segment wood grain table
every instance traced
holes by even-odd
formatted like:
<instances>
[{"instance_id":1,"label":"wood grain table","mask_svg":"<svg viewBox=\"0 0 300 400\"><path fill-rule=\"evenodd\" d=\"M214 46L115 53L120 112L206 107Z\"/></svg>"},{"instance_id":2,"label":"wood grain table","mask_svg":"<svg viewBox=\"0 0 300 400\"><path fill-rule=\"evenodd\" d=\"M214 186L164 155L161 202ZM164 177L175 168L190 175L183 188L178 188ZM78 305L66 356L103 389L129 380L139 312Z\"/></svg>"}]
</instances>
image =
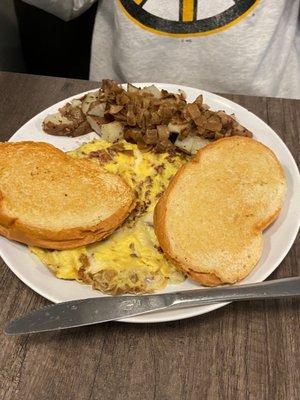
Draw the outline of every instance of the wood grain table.
<instances>
[{"instance_id":1,"label":"wood grain table","mask_svg":"<svg viewBox=\"0 0 300 400\"><path fill-rule=\"evenodd\" d=\"M2 332L5 325L12 319L31 310L49 303L26 286L1 261L0 310L1 331L0 336L0 400L53 400L57 399L104 400L177 400L246 399L295 400L300 398L300 336L299 299L248 302L232 304L206 315L176 322L157 324L141 324L111 323L48 334L28 335L20 337L6 337ZM98 87L97 83L84 81L6 73L0 73L0 128L1 140L7 140L23 124L40 111L58 101L77 93ZM269 124L282 138L299 163L300 101L230 95L226 97L249 109ZM279 278L299 275L299 239L271 278Z\"/></svg>"}]
</instances>

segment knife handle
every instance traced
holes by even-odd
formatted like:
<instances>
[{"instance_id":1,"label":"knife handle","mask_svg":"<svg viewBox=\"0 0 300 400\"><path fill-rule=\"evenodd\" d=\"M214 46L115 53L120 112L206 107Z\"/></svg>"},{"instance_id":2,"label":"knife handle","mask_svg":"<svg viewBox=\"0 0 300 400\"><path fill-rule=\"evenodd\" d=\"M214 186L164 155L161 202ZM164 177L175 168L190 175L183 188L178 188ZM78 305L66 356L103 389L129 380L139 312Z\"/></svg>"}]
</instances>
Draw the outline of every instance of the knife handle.
<instances>
[{"instance_id":1,"label":"knife handle","mask_svg":"<svg viewBox=\"0 0 300 400\"><path fill-rule=\"evenodd\" d=\"M172 306L178 308L190 306L195 306L212 304L221 302L245 300L270 299L300 295L300 277L295 277L289 278L280 279L258 283L241 285L239 286L228 286L181 292L174 293L174 298Z\"/></svg>"}]
</instances>

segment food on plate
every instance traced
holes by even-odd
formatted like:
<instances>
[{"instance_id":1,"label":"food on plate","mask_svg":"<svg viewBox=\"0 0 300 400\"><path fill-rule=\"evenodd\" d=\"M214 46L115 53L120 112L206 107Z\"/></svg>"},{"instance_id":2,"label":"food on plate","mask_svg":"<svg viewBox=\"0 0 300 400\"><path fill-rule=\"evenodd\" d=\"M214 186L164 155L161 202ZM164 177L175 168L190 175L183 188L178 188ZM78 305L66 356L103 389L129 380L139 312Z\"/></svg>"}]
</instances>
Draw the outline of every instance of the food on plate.
<instances>
[{"instance_id":1,"label":"food on plate","mask_svg":"<svg viewBox=\"0 0 300 400\"><path fill-rule=\"evenodd\" d=\"M48 133L53 135L62 136L70 135L75 137L86 134L92 131L90 124L89 124L83 111L84 107L82 100L75 99L58 110L60 111L46 117L43 123L44 130Z\"/></svg>"},{"instance_id":2,"label":"food on plate","mask_svg":"<svg viewBox=\"0 0 300 400\"><path fill-rule=\"evenodd\" d=\"M262 250L262 232L277 216L282 206L285 192L285 179L281 166L271 150L252 139L252 133L223 111L211 111L200 95L191 103L187 102L184 92L173 93L151 86L140 89L128 83L126 90L112 80L103 80L100 88L66 104L55 113L46 117L43 123L44 132L56 135L78 136L93 131L100 135L100 139L84 144L67 154L46 144L35 144L39 149L26 158L18 151L12 151L12 163L6 162L12 175L12 165L21 165L14 173L18 175L19 189L11 188L5 179L0 178L0 190L3 182L10 187L10 199L15 199L20 192L21 206L12 207L17 218L9 221L0 217L0 234L30 244L30 249L58 278L76 280L108 294L149 293L162 289L168 284L183 282L187 276L207 286L236 282L246 277L259 260ZM29 217L35 222L27 228L21 218L27 221ZM31 203L34 190L38 194ZM30 197L26 197L25 192L29 188ZM3 164L10 157L3 156Z\"/></svg>"},{"instance_id":3,"label":"food on plate","mask_svg":"<svg viewBox=\"0 0 300 400\"><path fill-rule=\"evenodd\" d=\"M63 249L72 248L99 241L113 232L126 218L135 205L135 197L134 193L121 177L105 170L100 164L84 159L75 159L49 144L38 142L21 142L13 143L0 143L0 235L27 244L53 249Z\"/></svg>"},{"instance_id":4,"label":"food on plate","mask_svg":"<svg viewBox=\"0 0 300 400\"><path fill-rule=\"evenodd\" d=\"M167 187L169 182L180 166L188 160L189 156L183 153L159 153L141 151L137 145L121 140L113 144L103 140L97 140L86 144L68 153L74 160L89 159L109 172L120 175L125 181L136 193L136 206L122 226L106 239L94 244L61 251L32 247L31 251L41 259L58 278L67 279L75 279L80 282L91 284L94 288L110 294L133 293L149 293L163 288L169 283L179 283L185 280L185 274L180 271L165 258L155 236L153 225L153 210L159 198Z\"/></svg>"},{"instance_id":5,"label":"food on plate","mask_svg":"<svg viewBox=\"0 0 300 400\"><path fill-rule=\"evenodd\" d=\"M153 85L142 89L128 83L126 91L113 80L103 79L100 90L86 94L80 99L76 99L59 109L58 113L47 116L43 123L43 128L46 133L58 135L76 136L93 131L100 135L104 139L112 142L123 138L128 142L137 144L138 148L144 150L152 150L159 153L178 149L194 155L199 148L211 141L230 136L252 136L252 133L238 123L232 115L228 115L223 111L212 111L204 104L202 95L198 96L191 104L187 102L184 92L174 93L159 89Z\"/></svg>"},{"instance_id":6,"label":"food on plate","mask_svg":"<svg viewBox=\"0 0 300 400\"><path fill-rule=\"evenodd\" d=\"M276 219L282 207L286 190L285 176L279 161L271 150L262 144L252 139L243 137L232 137L219 140L201 149L193 159L182 167L175 176L155 208L154 221L155 230L159 243L168 259L177 266L190 277L204 285L211 286L239 281L248 275L261 257L263 246L262 231Z\"/></svg>"}]
</instances>

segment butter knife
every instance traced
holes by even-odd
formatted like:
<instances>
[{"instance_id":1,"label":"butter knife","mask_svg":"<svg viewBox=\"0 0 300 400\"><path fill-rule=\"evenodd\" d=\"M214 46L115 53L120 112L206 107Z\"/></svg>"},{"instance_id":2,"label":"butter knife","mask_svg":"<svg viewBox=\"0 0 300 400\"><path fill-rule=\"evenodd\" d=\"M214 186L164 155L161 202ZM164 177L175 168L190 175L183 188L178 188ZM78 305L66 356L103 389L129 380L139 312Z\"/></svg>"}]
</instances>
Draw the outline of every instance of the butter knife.
<instances>
[{"instance_id":1,"label":"butter knife","mask_svg":"<svg viewBox=\"0 0 300 400\"><path fill-rule=\"evenodd\" d=\"M273 280L259 283L211 288L200 289L162 294L146 295L137 295L110 297L112 296L91 298L80 300L64 302L48 306L42 308L31 312L24 316L9 323L4 332L9 335L34 333L64 329L96 324L116 320L148 313L150 312L206 305L225 302L244 300L270 299L287 297L300 295L300 277Z\"/></svg>"}]
</instances>

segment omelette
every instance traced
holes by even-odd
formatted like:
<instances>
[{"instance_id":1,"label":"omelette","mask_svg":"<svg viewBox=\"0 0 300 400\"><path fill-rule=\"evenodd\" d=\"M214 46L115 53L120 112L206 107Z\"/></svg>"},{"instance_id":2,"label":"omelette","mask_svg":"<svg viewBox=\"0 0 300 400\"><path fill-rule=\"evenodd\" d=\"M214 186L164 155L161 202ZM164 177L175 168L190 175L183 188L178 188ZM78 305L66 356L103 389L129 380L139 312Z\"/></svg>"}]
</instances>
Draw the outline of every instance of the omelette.
<instances>
[{"instance_id":1,"label":"omelette","mask_svg":"<svg viewBox=\"0 0 300 400\"><path fill-rule=\"evenodd\" d=\"M153 210L158 200L181 165L188 161L188 156L183 153L168 153L142 152L137 145L121 140L113 144L101 139L84 144L77 149L68 153L72 157L87 158L102 165L108 171L119 175L135 190L137 197L137 203L135 208L123 225L105 240L89 245L69 250L48 250L31 246L30 250L60 279L76 280L79 282L89 284L104 293L112 294L135 293L150 293L162 289L168 284L176 284L185 280L185 275L179 271L165 258L156 238L153 227Z\"/></svg>"}]
</instances>

